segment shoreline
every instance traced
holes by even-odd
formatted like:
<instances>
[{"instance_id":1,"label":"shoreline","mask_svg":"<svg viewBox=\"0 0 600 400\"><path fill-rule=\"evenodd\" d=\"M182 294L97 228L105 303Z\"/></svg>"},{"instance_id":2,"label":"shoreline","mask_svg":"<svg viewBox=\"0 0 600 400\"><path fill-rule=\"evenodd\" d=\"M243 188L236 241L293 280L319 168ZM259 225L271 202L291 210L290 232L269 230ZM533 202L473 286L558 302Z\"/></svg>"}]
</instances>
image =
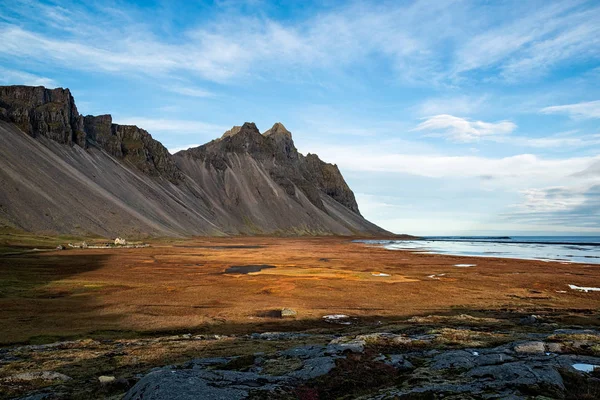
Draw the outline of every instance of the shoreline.
<instances>
[{"instance_id":1,"label":"shoreline","mask_svg":"<svg viewBox=\"0 0 600 400\"><path fill-rule=\"evenodd\" d=\"M416 254L432 254L462 257L505 259L527 261L532 261L551 262L567 264L585 264L600 265L600 256L584 255L575 256L568 254L562 256L567 257L581 258L585 259L588 258L595 261L585 261L555 258L550 258L519 256L516 254L504 253L506 256L491 254L503 254L503 252L490 252L487 254L483 251L474 249L472 254L460 254L460 250L456 250L454 254L452 250L434 249L429 249L425 246L421 248L417 247L413 248L388 248L388 246L396 244L396 241L392 240L378 241L380 240L357 240L355 242L376 247L383 248L390 251L405 251L412 252ZM462 245L473 243L485 243L491 246L502 245L509 247L515 244L517 249L524 244L531 245L563 246L566 244L560 243L522 242L497 242L493 241L447 240L420 239L413 242L428 241L442 243L450 243ZM600 246L595 244L591 245L576 243L570 243L567 245L593 247Z\"/></svg>"}]
</instances>

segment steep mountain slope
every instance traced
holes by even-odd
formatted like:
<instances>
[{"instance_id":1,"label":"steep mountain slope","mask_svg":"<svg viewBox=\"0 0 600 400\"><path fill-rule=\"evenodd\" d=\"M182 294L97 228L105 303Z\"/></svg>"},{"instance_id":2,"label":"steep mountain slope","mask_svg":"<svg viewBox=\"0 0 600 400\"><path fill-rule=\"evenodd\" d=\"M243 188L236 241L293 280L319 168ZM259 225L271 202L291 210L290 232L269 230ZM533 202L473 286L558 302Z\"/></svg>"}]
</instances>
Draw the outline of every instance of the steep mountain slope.
<instances>
[{"instance_id":1,"label":"steep mountain slope","mask_svg":"<svg viewBox=\"0 0 600 400\"><path fill-rule=\"evenodd\" d=\"M322 162L316 155L303 156L297 152L289 132L279 123L262 135L253 123L248 123L227 132L220 138L200 147L170 155L164 146L139 127L113 124L111 116L80 116L68 89L46 89L42 87L10 86L0 88L0 223L29 231L57 233L144 236L221 235L236 234L388 234L384 230L365 220L360 214L354 196L336 166Z\"/></svg>"}]
</instances>

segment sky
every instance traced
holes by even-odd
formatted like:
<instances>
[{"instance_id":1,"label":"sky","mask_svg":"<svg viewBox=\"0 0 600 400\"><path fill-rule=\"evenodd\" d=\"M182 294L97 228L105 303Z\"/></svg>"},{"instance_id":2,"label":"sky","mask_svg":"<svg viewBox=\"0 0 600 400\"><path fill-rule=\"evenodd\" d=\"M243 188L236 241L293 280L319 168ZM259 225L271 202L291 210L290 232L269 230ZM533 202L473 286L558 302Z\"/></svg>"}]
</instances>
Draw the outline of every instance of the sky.
<instances>
[{"instance_id":1,"label":"sky","mask_svg":"<svg viewBox=\"0 0 600 400\"><path fill-rule=\"evenodd\" d=\"M600 1L538 1L322 1L318 2L258 1L70 1L0 0L0 85L21 84L70 88L81 114L112 114L116 123L137 125L147 130L172 152L206 143L233 126L254 121L262 132L281 121L292 133L296 145L302 153L316 153L325 161L337 164L357 198L362 215L392 232L424 235L600 235Z\"/></svg>"}]
</instances>

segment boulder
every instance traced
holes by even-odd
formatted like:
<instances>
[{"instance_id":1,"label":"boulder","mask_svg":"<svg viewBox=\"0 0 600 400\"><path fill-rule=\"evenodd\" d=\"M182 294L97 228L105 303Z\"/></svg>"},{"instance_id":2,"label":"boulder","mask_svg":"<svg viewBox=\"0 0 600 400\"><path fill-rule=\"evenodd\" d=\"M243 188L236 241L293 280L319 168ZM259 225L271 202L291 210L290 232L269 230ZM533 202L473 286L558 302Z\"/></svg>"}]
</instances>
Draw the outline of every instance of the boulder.
<instances>
[{"instance_id":1,"label":"boulder","mask_svg":"<svg viewBox=\"0 0 600 400\"><path fill-rule=\"evenodd\" d=\"M518 344L514 346L514 351L518 353L535 354L542 354L546 352L546 348L544 342L538 341L529 341L531 342L526 342Z\"/></svg>"},{"instance_id":2,"label":"boulder","mask_svg":"<svg viewBox=\"0 0 600 400\"><path fill-rule=\"evenodd\" d=\"M296 317L298 313L294 310L290 308L283 308L281 311L281 317L284 318L291 318Z\"/></svg>"}]
</instances>

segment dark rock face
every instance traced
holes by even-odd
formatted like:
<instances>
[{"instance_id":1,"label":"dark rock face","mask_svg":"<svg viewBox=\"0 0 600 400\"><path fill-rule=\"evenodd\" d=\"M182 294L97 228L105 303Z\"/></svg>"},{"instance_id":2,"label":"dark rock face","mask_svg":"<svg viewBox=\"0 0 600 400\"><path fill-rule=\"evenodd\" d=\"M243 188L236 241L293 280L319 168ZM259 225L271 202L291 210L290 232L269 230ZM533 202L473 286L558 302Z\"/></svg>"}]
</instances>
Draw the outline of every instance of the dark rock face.
<instances>
[{"instance_id":1,"label":"dark rock face","mask_svg":"<svg viewBox=\"0 0 600 400\"><path fill-rule=\"evenodd\" d=\"M69 90L60 88L54 89L47 89L43 87L15 86L2 86L0 90L0 119L15 124L24 132L33 137L43 136L63 144L85 144L85 135L83 127L83 121L77 110L74 100Z\"/></svg>"},{"instance_id":2,"label":"dark rock face","mask_svg":"<svg viewBox=\"0 0 600 400\"><path fill-rule=\"evenodd\" d=\"M354 194L346 183L337 166L332 164L326 163L319 159L317 155L313 154L309 154L304 158L306 169L306 173L305 177L309 180L314 181L319 189L340 203L356 213L360 214Z\"/></svg>"},{"instance_id":3,"label":"dark rock face","mask_svg":"<svg viewBox=\"0 0 600 400\"><path fill-rule=\"evenodd\" d=\"M183 175L176 165L167 149L159 142L153 139L148 132L135 126L118 125L113 124L111 128L120 144L120 149L123 159L133 165L141 171L152 176L162 176L174 183L177 183L183 180Z\"/></svg>"},{"instance_id":4,"label":"dark rock face","mask_svg":"<svg viewBox=\"0 0 600 400\"><path fill-rule=\"evenodd\" d=\"M253 122L234 127L218 139L199 147L171 155L163 145L140 127L114 124L110 115L80 116L69 89L46 89L42 87L0 86L0 181L7 188L0 196L5 216L0 216L0 223L28 230L64 233L81 233L118 234L134 231L136 235L261 234L301 235L308 234L389 234L361 217L353 194L336 166L322 161L315 155L302 156L296 149L290 132L279 122L262 135ZM27 140L20 132L24 132L35 140Z\"/></svg>"},{"instance_id":5,"label":"dark rock face","mask_svg":"<svg viewBox=\"0 0 600 400\"><path fill-rule=\"evenodd\" d=\"M143 172L153 176L162 176L174 183L178 183L183 178L165 147L144 130L133 126L123 126L112 123L111 115L91 116L84 117L79 114L69 89L46 89L42 87L14 86L0 87L0 119L13 123L26 133L33 137L42 136L63 144L76 145L81 147L98 146L117 158L122 158Z\"/></svg>"}]
</instances>

